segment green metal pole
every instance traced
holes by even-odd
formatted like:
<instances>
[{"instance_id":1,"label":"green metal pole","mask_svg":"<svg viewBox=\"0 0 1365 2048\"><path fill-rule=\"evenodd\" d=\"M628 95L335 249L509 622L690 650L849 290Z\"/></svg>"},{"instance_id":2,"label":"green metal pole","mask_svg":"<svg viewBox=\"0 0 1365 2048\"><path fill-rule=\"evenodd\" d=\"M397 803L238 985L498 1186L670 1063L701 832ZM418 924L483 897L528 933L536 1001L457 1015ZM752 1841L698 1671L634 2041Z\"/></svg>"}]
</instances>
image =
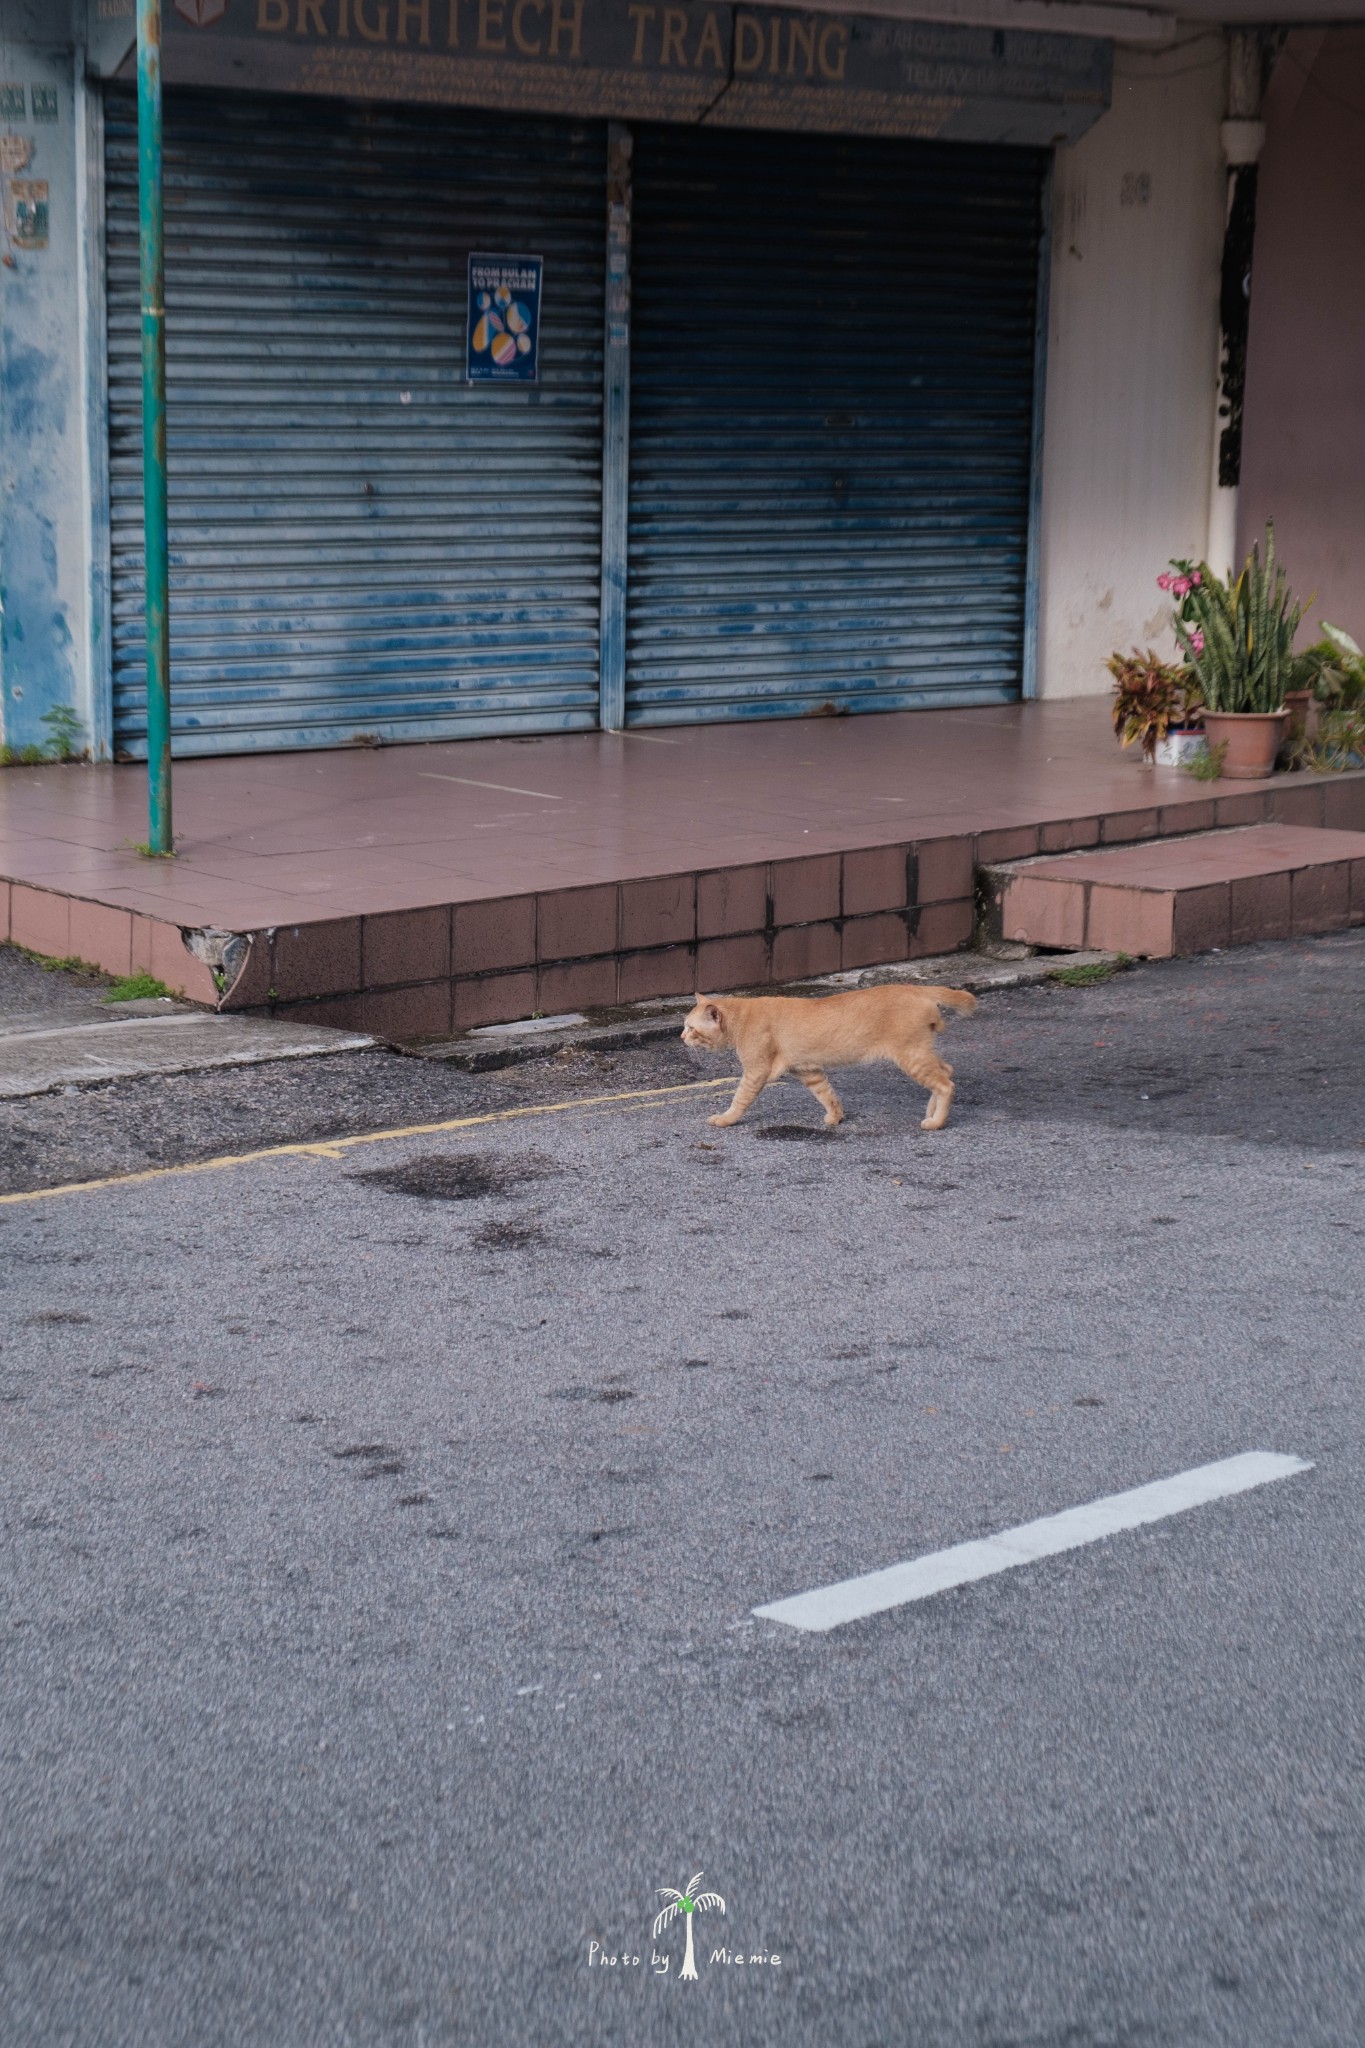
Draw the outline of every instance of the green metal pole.
<instances>
[{"instance_id":1,"label":"green metal pole","mask_svg":"<svg viewBox=\"0 0 1365 2048\"><path fill-rule=\"evenodd\" d=\"M146 608L146 678L148 751L149 847L155 855L173 853L169 670L169 578L166 455L163 166L162 149L161 0L138 0L137 34L142 377L143 381L143 464Z\"/></svg>"}]
</instances>

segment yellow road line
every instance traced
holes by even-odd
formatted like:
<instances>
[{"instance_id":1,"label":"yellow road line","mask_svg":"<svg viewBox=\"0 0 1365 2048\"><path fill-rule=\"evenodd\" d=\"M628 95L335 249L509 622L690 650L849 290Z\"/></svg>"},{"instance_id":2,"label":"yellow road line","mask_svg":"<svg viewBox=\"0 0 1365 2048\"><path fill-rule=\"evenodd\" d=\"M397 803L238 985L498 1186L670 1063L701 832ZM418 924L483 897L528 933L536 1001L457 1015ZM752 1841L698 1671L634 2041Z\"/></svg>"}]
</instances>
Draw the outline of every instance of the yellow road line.
<instances>
[{"instance_id":1,"label":"yellow road line","mask_svg":"<svg viewBox=\"0 0 1365 2048\"><path fill-rule=\"evenodd\" d=\"M703 1091L734 1086L734 1075L701 1082L558 1102L547 1105L530 1105L451 1120L349 1135L333 1139L276 1146L240 1154L29 1191L0 1195L0 1205L13 1205L112 1188L136 1186L160 1180L211 1172L278 1158L312 1158L341 1159L350 1148L381 1142L450 1133L505 1121L622 1104L638 1107Z\"/></svg>"}]
</instances>

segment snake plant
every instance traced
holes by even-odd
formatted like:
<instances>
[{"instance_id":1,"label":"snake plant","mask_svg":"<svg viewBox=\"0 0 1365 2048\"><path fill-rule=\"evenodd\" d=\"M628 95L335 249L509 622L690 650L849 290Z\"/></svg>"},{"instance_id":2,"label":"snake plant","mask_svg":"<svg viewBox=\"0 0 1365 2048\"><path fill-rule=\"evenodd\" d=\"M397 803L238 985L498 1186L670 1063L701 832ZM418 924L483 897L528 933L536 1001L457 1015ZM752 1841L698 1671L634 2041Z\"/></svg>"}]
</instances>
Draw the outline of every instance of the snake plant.
<instances>
[{"instance_id":1,"label":"snake plant","mask_svg":"<svg viewBox=\"0 0 1365 2048\"><path fill-rule=\"evenodd\" d=\"M1196 673L1206 708L1211 712L1276 713L1283 708L1286 689L1294 687L1293 644L1303 607L1292 598L1282 567L1276 562L1273 525L1267 527L1264 564L1256 544L1235 584L1227 584L1203 564L1174 624L1183 654Z\"/></svg>"}]
</instances>

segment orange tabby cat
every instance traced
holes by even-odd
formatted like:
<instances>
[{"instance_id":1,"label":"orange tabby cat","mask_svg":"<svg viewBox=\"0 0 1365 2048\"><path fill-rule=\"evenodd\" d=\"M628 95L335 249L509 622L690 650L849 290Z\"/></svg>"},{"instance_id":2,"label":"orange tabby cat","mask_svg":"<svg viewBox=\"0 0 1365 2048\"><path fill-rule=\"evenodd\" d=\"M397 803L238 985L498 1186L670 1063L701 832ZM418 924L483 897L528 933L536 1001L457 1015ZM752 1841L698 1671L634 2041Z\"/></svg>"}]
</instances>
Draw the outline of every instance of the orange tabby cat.
<instances>
[{"instance_id":1,"label":"orange tabby cat","mask_svg":"<svg viewBox=\"0 0 1365 2048\"><path fill-rule=\"evenodd\" d=\"M939 1130L946 1124L954 1092L952 1069L935 1052L933 1036L943 1028L940 1004L968 1014L977 1004L970 992L939 986L891 984L819 998L698 996L681 1032L685 1045L712 1051L734 1049L741 1059L743 1074L729 1109L708 1119L713 1126L737 1124L768 1084L790 1071L808 1087L825 1108L825 1126L841 1123L844 1111L823 1069L888 1060L932 1092L923 1130Z\"/></svg>"}]
</instances>

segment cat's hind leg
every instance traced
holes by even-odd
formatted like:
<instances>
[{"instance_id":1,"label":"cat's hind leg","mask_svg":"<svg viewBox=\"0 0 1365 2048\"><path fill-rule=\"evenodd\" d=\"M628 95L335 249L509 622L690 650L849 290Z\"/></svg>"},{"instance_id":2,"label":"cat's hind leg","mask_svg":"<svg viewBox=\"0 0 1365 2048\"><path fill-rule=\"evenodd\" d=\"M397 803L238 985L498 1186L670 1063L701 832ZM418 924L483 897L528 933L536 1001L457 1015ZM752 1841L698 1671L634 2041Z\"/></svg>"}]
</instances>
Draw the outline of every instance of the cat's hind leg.
<instances>
[{"instance_id":1,"label":"cat's hind leg","mask_svg":"<svg viewBox=\"0 0 1365 2048\"><path fill-rule=\"evenodd\" d=\"M927 1113L921 1124L922 1130L937 1131L946 1124L954 1096L953 1069L929 1048L916 1048L894 1054L896 1064L909 1076L931 1092Z\"/></svg>"},{"instance_id":2,"label":"cat's hind leg","mask_svg":"<svg viewBox=\"0 0 1365 2048\"><path fill-rule=\"evenodd\" d=\"M795 1076L810 1090L825 1109L824 1123L826 1127L836 1126L844 1120L845 1113L842 1104L823 1071L818 1069L798 1069Z\"/></svg>"},{"instance_id":3,"label":"cat's hind leg","mask_svg":"<svg viewBox=\"0 0 1365 2048\"><path fill-rule=\"evenodd\" d=\"M769 1082L776 1077L776 1070L766 1067L747 1069L743 1074L729 1108L724 1112L712 1116L707 1120L712 1126L727 1127L740 1121Z\"/></svg>"}]
</instances>

